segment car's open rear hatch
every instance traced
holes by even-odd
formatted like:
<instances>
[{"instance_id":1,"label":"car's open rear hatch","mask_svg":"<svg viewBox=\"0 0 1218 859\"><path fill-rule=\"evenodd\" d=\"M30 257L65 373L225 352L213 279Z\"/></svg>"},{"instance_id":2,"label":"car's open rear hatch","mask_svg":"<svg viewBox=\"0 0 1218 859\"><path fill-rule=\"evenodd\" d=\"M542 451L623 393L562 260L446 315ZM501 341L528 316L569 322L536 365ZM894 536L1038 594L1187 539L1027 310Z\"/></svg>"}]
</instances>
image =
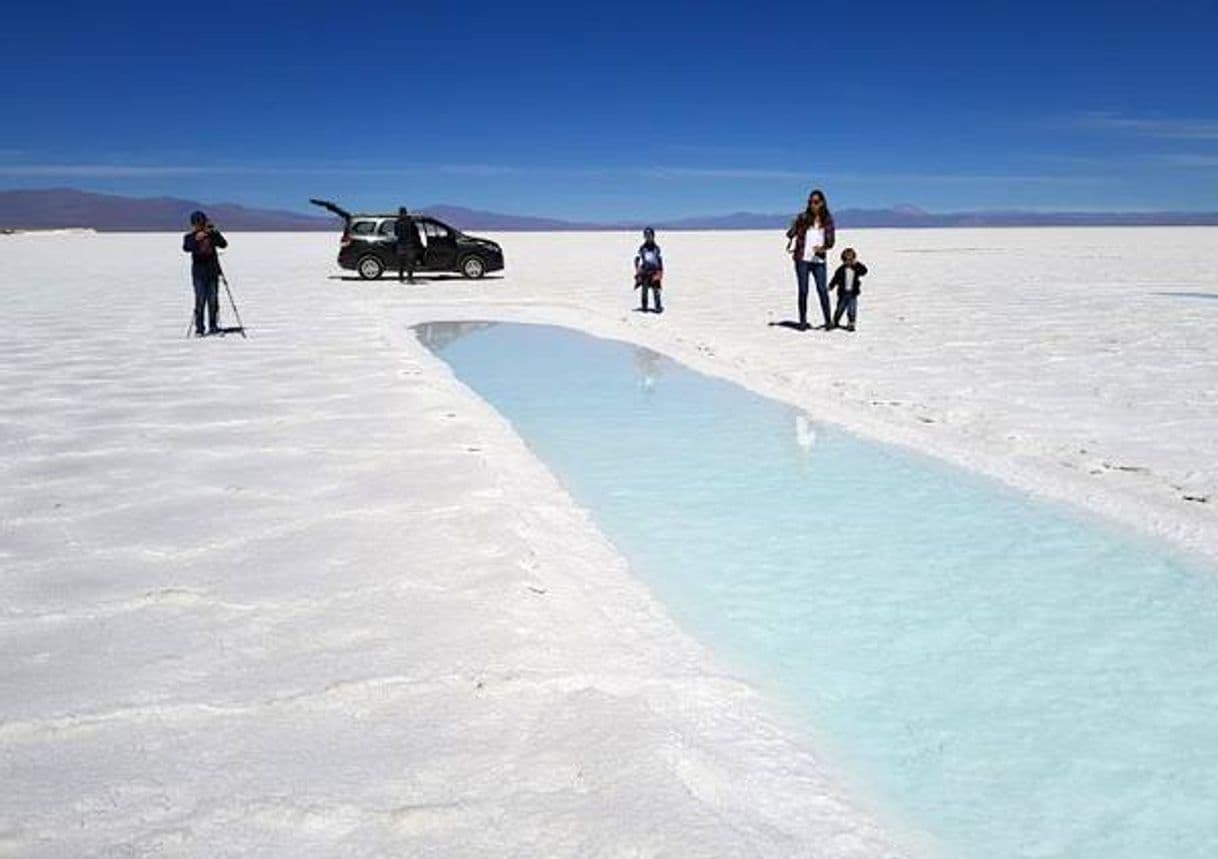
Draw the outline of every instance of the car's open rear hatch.
<instances>
[{"instance_id":1,"label":"car's open rear hatch","mask_svg":"<svg viewBox=\"0 0 1218 859\"><path fill-rule=\"evenodd\" d=\"M333 202L312 198L308 201L313 204L321 207L341 217L345 222L349 222L352 216L351 213L345 210Z\"/></svg>"}]
</instances>

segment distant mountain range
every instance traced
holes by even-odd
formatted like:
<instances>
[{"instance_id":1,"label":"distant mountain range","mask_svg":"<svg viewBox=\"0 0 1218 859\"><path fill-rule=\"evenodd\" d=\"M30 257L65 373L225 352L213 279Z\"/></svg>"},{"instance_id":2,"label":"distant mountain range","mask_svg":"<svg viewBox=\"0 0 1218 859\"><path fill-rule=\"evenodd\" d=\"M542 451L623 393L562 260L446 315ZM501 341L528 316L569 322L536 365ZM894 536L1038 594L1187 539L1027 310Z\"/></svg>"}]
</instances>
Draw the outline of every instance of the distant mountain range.
<instances>
[{"instance_id":1,"label":"distant mountain range","mask_svg":"<svg viewBox=\"0 0 1218 859\"><path fill-rule=\"evenodd\" d=\"M333 219L282 211L257 209L226 203L211 205L175 198L136 198L92 193L69 189L0 191L0 228L23 229L91 228L100 231L185 231L192 211L202 209L218 224L229 230L283 230L288 231L333 229Z\"/></svg>"},{"instance_id":2,"label":"distant mountain range","mask_svg":"<svg viewBox=\"0 0 1218 859\"><path fill-rule=\"evenodd\" d=\"M190 212L201 208L226 231L331 231L338 225L336 217L248 207L230 203L205 203L175 198L137 198L91 193L72 189L0 190L0 230L86 228L105 232L185 230ZM909 204L887 209L842 209L834 214L840 228L901 227L1119 226L1124 225L1157 226L1218 225L1218 212L1058 212L1002 211L930 213ZM461 229L473 231L582 231L639 229L643 222L595 223L497 213L446 205L433 205L420 210ZM654 222L653 226L662 230L717 230L786 229L792 214L737 213Z\"/></svg>"}]
</instances>

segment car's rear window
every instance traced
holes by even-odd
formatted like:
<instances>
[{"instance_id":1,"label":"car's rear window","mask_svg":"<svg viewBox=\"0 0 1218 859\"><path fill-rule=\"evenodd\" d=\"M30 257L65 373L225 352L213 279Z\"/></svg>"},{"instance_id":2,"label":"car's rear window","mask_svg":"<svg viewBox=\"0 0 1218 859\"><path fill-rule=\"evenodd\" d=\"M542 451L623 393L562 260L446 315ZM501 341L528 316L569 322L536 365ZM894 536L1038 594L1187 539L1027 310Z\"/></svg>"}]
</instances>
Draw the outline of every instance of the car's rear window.
<instances>
[{"instance_id":1,"label":"car's rear window","mask_svg":"<svg viewBox=\"0 0 1218 859\"><path fill-rule=\"evenodd\" d=\"M363 220L352 222L350 230L353 235L370 235L374 233L376 224L375 221Z\"/></svg>"}]
</instances>

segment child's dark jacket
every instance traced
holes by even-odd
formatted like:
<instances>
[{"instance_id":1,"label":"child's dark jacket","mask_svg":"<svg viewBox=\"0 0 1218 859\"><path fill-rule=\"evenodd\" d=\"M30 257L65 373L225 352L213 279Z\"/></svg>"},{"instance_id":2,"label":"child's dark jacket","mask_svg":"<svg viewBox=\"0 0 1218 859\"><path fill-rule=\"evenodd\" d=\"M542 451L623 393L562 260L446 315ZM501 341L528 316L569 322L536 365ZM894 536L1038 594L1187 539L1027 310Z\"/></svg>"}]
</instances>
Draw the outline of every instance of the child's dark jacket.
<instances>
[{"instance_id":1,"label":"child's dark jacket","mask_svg":"<svg viewBox=\"0 0 1218 859\"><path fill-rule=\"evenodd\" d=\"M866 266L859 261L851 265L843 264L838 266L831 279L829 285L829 289L838 288L843 292L848 292L856 295L861 294L861 288L862 278L867 274L868 270ZM847 268L853 268L854 272L853 284L850 290L846 290L846 272Z\"/></svg>"}]
</instances>

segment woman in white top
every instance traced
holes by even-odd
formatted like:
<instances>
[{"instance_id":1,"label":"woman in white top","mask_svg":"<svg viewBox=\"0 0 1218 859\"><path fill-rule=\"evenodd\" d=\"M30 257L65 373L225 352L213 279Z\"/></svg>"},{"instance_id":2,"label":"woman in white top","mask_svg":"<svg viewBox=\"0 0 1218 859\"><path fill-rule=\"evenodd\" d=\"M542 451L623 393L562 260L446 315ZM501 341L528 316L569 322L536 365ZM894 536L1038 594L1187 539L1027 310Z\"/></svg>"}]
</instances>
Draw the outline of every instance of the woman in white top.
<instances>
[{"instance_id":1,"label":"woman in white top","mask_svg":"<svg viewBox=\"0 0 1218 859\"><path fill-rule=\"evenodd\" d=\"M826 331L833 328L827 285L826 262L826 251L835 245L835 228L833 218L823 192L819 189L814 189L809 196L806 209L797 215L787 233L788 248L794 259L798 290L799 325L801 329L807 329L807 303L809 272L814 279Z\"/></svg>"}]
</instances>

